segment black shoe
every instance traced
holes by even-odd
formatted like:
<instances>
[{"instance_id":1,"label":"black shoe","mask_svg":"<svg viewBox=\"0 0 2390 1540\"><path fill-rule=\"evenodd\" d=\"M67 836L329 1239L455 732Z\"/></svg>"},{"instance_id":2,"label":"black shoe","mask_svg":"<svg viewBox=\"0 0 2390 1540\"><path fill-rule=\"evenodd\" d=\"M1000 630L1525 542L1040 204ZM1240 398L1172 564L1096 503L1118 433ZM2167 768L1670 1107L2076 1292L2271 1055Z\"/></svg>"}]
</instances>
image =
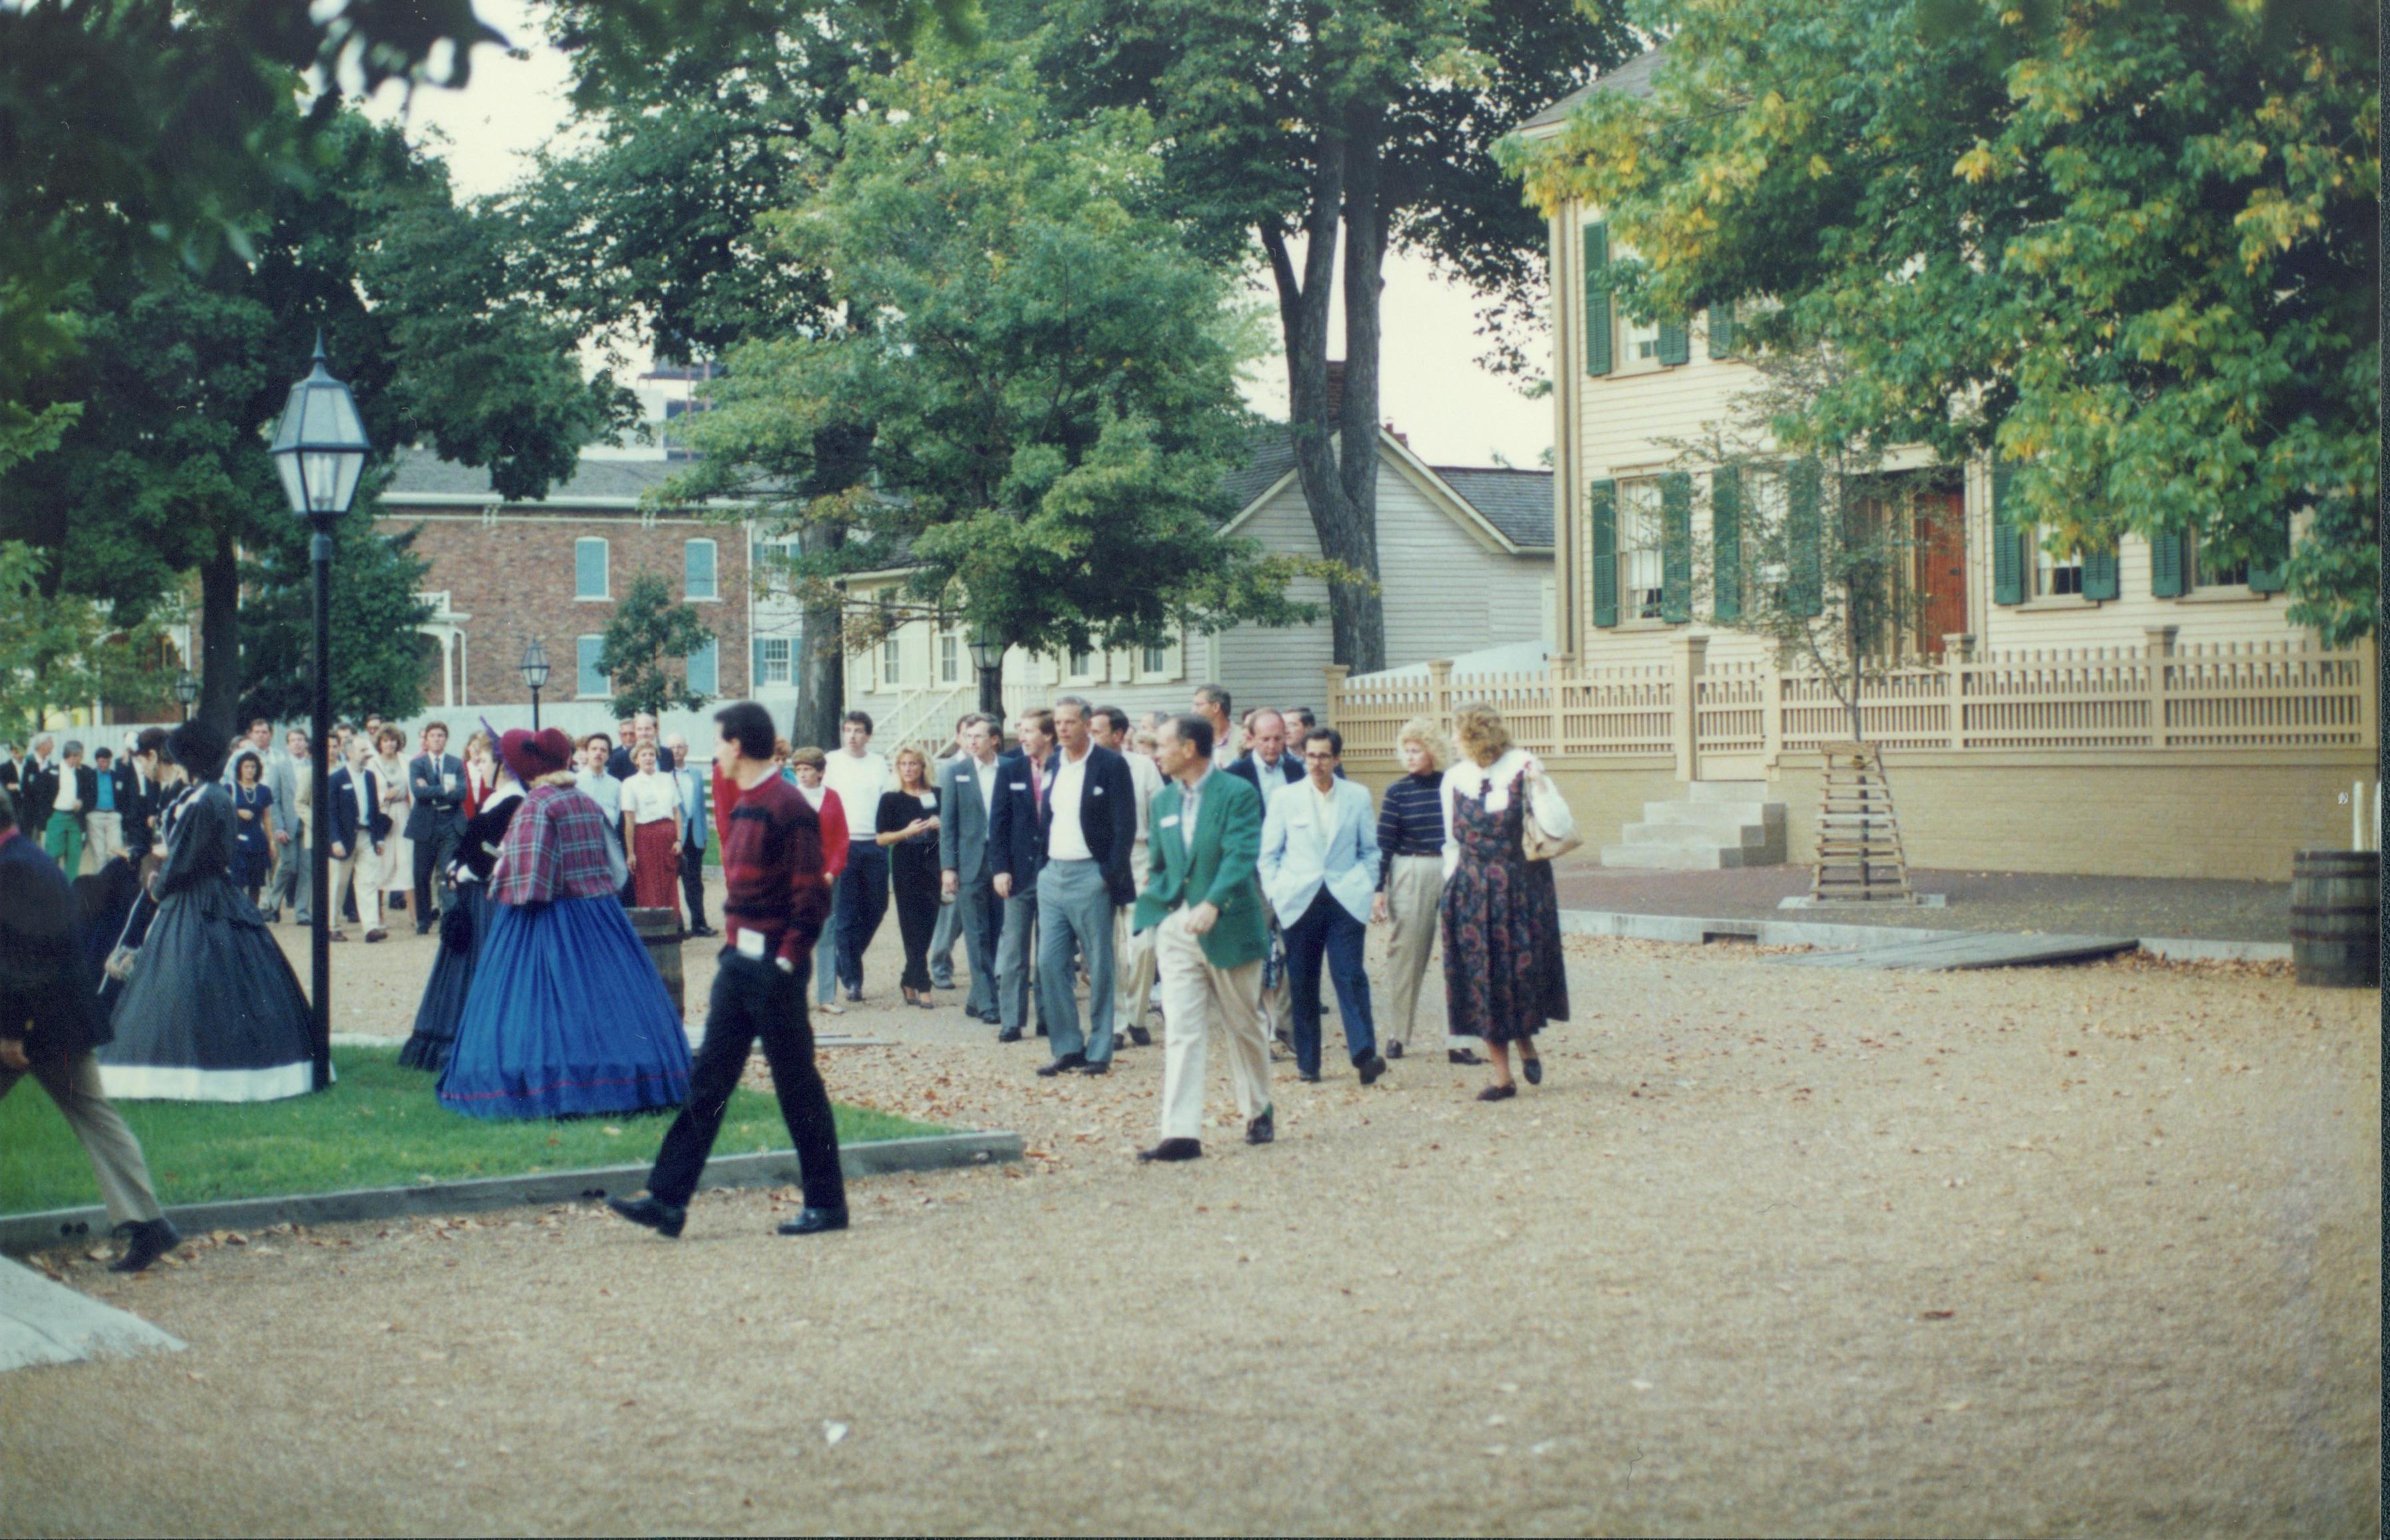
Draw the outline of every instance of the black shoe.
<instances>
[{"instance_id":1,"label":"black shoe","mask_svg":"<svg viewBox=\"0 0 2390 1540\"><path fill-rule=\"evenodd\" d=\"M125 1251L108 1268L111 1273L129 1274L141 1272L158 1259L171 1251L180 1243L181 1236L170 1221L162 1217L154 1220L131 1224Z\"/></svg>"},{"instance_id":2,"label":"black shoe","mask_svg":"<svg viewBox=\"0 0 2390 1540\"><path fill-rule=\"evenodd\" d=\"M941 991L951 991L957 987L954 981L950 978L942 982L932 978L932 988Z\"/></svg>"},{"instance_id":3,"label":"black shoe","mask_svg":"<svg viewBox=\"0 0 2390 1540\"><path fill-rule=\"evenodd\" d=\"M1374 1052L1356 1065L1361 1085L1367 1086L1372 1084L1387 1071L1386 1059Z\"/></svg>"},{"instance_id":4,"label":"black shoe","mask_svg":"<svg viewBox=\"0 0 2390 1540\"><path fill-rule=\"evenodd\" d=\"M1541 1085L1543 1079L1543 1066L1539 1057L1523 1059L1522 1071L1526 1081L1532 1085Z\"/></svg>"},{"instance_id":5,"label":"black shoe","mask_svg":"<svg viewBox=\"0 0 2390 1540\"><path fill-rule=\"evenodd\" d=\"M1151 1046L1151 1037L1150 1032L1141 1025L1132 1025L1127 1028L1127 1034L1132 1046L1142 1047Z\"/></svg>"},{"instance_id":6,"label":"black shoe","mask_svg":"<svg viewBox=\"0 0 2390 1540\"><path fill-rule=\"evenodd\" d=\"M708 938L715 936L719 933L712 927L700 923L692 927L689 931L690 936L700 938Z\"/></svg>"},{"instance_id":7,"label":"black shoe","mask_svg":"<svg viewBox=\"0 0 2390 1540\"><path fill-rule=\"evenodd\" d=\"M1486 1060L1469 1048L1448 1049L1447 1058L1448 1062L1455 1065L1472 1066L1484 1064Z\"/></svg>"},{"instance_id":8,"label":"black shoe","mask_svg":"<svg viewBox=\"0 0 2390 1540\"><path fill-rule=\"evenodd\" d=\"M1298 1072L1298 1078L1303 1082L1308 1084L1318 1084L1321 1078L1320 1074L1317 1072Z\"/></svg>"},{"instance_id":9,"label":"black shoe","mask_svg":"<svg viewBox=\"0 0 2390 1540\"><path fill-rule=\"evenodd\" d=\"M634 1199L608 1198L608 1206L621 1216L634 1223L652 1229L667 1238L675 1238L682 1233L686 1220L686 1208L666 1203L648 1193Z\"/></svg>"},{"instance_id":10,"label":"black shoe","mask_svg":"<svg viewBox=\"0 0 2390 1540\"><path fill-rule=\"evenodd\" d=\"M415 934L419 938L431 934L429 926L418 926L415 930Z\"/></svg>"},{"instance_id":11,"label":"black shoe","mask_svg":"<svg viewBox=\"0 0 2390 1540\"><path fill-rule=\"evenodd\" d=\"M1517 1086L1513 1084L1489 1084L1481 1090L1477 1098L1482 1101L1497 1101L1514 1097L1517 1094Z\"/></svg>"},{"instance_id":12,"label":"black shoe","mask_svg":"<svg viewBox=\"0 0 2390 1540\"><path fill-rule=\"evenodd\" d=\"M1274 1142L1274 1108L1267 1108L1248 1123L1244 1137L1248 1145L1261 1145Z\"/></svg>"},{"instance_id":13,"label":"black shoe","mask_svg":"<svg viewBox=\"0 0 2390 1540\"><path fill-rule=\"evenodd\" d=\"M1019 1028L999 1031L996 1040L999 1044L1018 1043L1023 1039L1023 1033Z\"/></svg>"},{"instance_id":14,"label":"black shoe","mask_svg":"<svg viewBox=\"0 0 2390 1540\"><path fill-rule=\"evenodd\" d=\"M859 985L849 989L847 995L848 1003L861 1003L864 997Z\"/></svg>"},{"instance_id":15,"label":"black shoe","mask_svg":"<svg viewBox=\"0 0 2390 1540\"><path fill-rule=\"evenodd\" d=\"M1202 1153L1200 1141L1192 1138L1169 1137L1150 1149L1139 1151L1137 1157L1140 1161L1182 1161L1200 1158Z\"/></svg>"},{"instance_id":16,"label":"black shoe","mask_svg":"<svg viewBox=\"0 0 2390 1540\"><path fill-rule=\"evenodd\" d=\"M846 1208L825 1209L807 1206L796 1217L778 1226L776 1233L785 1236L799 1236L842 1230L849 1228L849 1217Z\"/></svg>"},{"instance_id":17,"label":"black shoe","mask_svg":"<svg viewBox=\"0 0 2390 1540\"><path fill-rule=\"evenodd\" d=\"M1048 1036L1048 1032L1045 1024L1041 1021L1035 1024L1034 1031L1035 1036L1042 1038Z\"/></svg>"},{"instance_id":18,"label":"black shoe","mask_svg":"<svg viewBox=\"0 0 2390 1540\"><path fill-rule=\"evenodd\" d=\"M1108 1074L1111 1067L1110 1060L1097 1062L1086 1062L1079 1067L1082 1073L1092 1076Z\"/></svg>"},{"instance_id":19,"label":"black shoe","mask_svg":"<svg viewBox=\"0 0 2390 1540\"><path fill-rule=\"evenodd\" d=\"M1039 1077L1051 1078L1070 1070L1084 1068L1086 1063L1083 1052L1060 1055L1035 1072Z\"/></svg>"},{"instance_id":20,"label":"black shoe","mask_svg":"<svg viewBox=\"0 0 2390 1540\"><path fill-rule=\"evenodd\" d=\"M1400 1060L1404 1056L1404 1046L1400 1042L1389 1044L1385 1049L1383 1057L1389 1060Z\"/></svg>"}]
</instances>

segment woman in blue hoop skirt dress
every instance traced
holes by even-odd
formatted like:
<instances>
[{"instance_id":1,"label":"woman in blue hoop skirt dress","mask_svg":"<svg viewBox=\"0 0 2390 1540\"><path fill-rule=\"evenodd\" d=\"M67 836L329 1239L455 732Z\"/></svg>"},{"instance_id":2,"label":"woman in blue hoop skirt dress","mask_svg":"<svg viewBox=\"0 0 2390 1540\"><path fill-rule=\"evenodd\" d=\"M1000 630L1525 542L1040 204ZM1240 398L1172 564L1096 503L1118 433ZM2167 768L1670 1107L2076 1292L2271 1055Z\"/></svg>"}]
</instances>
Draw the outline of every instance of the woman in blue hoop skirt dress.
<instances>
[{"instance_id":1,"label":"woman in blue hoop skirt dress","mask_svg":"<svg viewBox=\"0 0 2390 1540\"><path fill-rule=\"evenodd\" d=\"M456 1111L483 1118L539 1118L662 1110L686 1100L690 1062L685 1028L620 903L604 816L567 770L572 748L560 730L509 731L500 744L500 758L527 789L488 885L488 933L481 945L456 1039L437 1086L440 1102Z\"/></svg>"},{"instance_id":2,"label":"woman in blue hoop skirt dress","mask_svg":"<svg viewBox=\"0 0 2390 1540\"><path fill-rule=\"evenodd\" d=\"M511 771L500 766L496 786L467 824L448 872L451 901L443 907L438 951L408 1039L401 1050L400 1064L438 1073L444 1067L456 1037L476 967L492 923L486 887L512 818L522 802L523 789Z\"/></svg>"}]
</instances>

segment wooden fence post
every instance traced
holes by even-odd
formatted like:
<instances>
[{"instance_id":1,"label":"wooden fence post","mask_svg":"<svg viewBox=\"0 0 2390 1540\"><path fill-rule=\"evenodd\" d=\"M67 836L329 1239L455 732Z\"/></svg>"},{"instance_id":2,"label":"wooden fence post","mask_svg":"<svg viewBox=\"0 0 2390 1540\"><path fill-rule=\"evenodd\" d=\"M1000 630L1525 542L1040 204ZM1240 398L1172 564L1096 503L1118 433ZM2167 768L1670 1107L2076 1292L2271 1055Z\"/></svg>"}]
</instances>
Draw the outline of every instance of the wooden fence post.
<instances>
[{"instance_id":1,"label":"wooden fence post","mask_svg":"<svg viewBox=\"0 0 2390 1540\"><path fill-rule=\"evenodd\" d=\"M1349 665L1332 664L1325 666L1324 708L1322 725L1338 726L1342 721L1345 684L1350 673Z\"/></svg>"},{"instance_id":2,"label":"wooden fence post","mask_svg":"<svg viewBox=\"0 0 2390 1540\"><path fill-rule=\"evenodd\" d=\"M1448 731L1451 725L1455 705L1451 679L1453 664L1451 659L1433 660L1429 664L1431 707L1433 719Z\"/></svg>"},{"instance_id":3,"label":"wooden fence post","mask_svg":"<svg viewBox=\"0 0 2390 1540\"><path fill-rule=\"evenodd\" d=\"M2178 628L2172 624L2145 627L2146 643L2144 654L2149 673L2150 742L2152 748L2167 747L2167 693L2170 661L2175 655Z\"/></svg>"},{"instance_id":4,"label":"wooden fence post","mask_svg":"<svg viewBox=\"0 0 2390 1540\"><path fill-rule=\"evenodd\" d=\"M1675 639L1674 724L1677 779L1689 783L1698 778L1699 766L1698 738L1698 682L1705 668L1706 637L1681 635Z\"/></svg>"}]
</instances>

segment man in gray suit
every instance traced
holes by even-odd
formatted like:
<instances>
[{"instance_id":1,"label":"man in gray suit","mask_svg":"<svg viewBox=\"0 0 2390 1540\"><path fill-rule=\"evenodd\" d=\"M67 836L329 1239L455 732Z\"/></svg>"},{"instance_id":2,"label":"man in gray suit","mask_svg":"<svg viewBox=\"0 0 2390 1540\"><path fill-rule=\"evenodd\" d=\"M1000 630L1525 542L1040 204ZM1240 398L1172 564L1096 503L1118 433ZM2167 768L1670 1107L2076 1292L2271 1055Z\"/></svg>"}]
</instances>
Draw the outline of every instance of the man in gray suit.
<instances>
[{"instance_id":1,"label":"man in gray suit","mask_svg":"<svg viewBox=\"0 0 2390 1540\"><path fill-rule=\"evenodd\" d=\"M988 852L989 817L996 793L997 736L995 725L983 717L973 716L960 732L965 755L944 764L939 776L940 802L946 812L939 831L943 890L957 918L971 977L965 1014L992 1024L1000 1022L996 960L1005 907L993 890L994 869Z\"/></svg>"},{"instance_id":2,"label":"man in gray suit","mask_svg":"<svg viewBox=\"0 0 2390 1540\"><path fill-rule=\"evenodd\" d=\"M265 906L276 920L286 893L292 899L297 924L312 924L313 874L307 841L312 821L309 795L312 789L312 765L308 736L294 728L286 734L285 751L266 756L263 776L274 798L268 815L277 858Z\"/></svg>"}]
</instances>

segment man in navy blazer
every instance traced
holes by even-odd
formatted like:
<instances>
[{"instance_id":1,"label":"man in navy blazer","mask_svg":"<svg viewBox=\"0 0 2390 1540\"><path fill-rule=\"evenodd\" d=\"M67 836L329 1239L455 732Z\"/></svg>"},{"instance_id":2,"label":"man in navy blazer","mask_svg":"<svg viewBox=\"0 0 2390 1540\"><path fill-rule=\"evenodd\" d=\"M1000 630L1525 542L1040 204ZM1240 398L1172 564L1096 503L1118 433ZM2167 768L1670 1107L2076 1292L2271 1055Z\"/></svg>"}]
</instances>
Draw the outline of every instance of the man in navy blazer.
<instances>
[{"instance_id":1,"label":"man in navy blazer","mask_svg":"<svg viewBox=\"0 0 2390 1540\"><path fill-rule=\"evenodd\" d=\"M1292 784L1304 778L1304 770L1297 755L1288 751L1288 728L1280 712L1266 709L1255 713L1248 727L1250 748L1247 752L1223 767L1225 772L1247 780L1260 793L1266 809L1281 784Z\"/></svg>"},{"instance_id":2,"label":"man in navy blazer","mask_svg":"<svg viewBox=\"0 0 2390 1540\"><path fill-rule=\"evenodd\" d=\"M1016 722L1017 749L999 756L986 837L986 857L993 888L1003 907L996 962L999 1042L1020 1041L1030 1016L1030 982L1034 956L1031 943L1037 913L1036 885L1043 862L1043 799L1052 745L1052 712L1039 709L1024 712Z\"/></svg>"},{"instance_id":3,"label":"man in navy blazer","mask_svg":"<svg viewBox=\"0 0 2390 1540\"><path fill-rule=\"evenodd\" d=\"M332 940L346 940L345 932L339 928L352 883L359 873L367 853L378 853L392 832L393 821L381 802L379 777L370 767L375 750L362 735L350 745L351 763L333 770L328 783L329 828L326 836L330 861ZM368 881L355 887L366 943L381 942L388 935L381 923L379 884Z\"/></svg>"},{"instance_id":4,"label":"man in navy blazer","mask_svg":"<svg viewBox=\"0 0 2390 1540\"><path fill-rule=\"evenodd\" d=\"M414 906L418 935L428 934L435 920L434 897L445 907L433 875L445 871L456 853L465 822L463 805L467 791L463 762L457 756L444 752L449 732L444 724L434 722L424 729L427 752L410 761L409 778L413 805L403 835L412 842Z\"/></svg>"},{"instance_id":5,"label":"man in navy blazer","mask_svg":"<svg viewBox=\"0 0 2390 1540\"><path fill-rule=\"evenodd\" d=\"M1051 1041L1054 1059L1037 1072L1049 1077L1075 1068L1092 1075L1108 1072L1113 1044L1114 988L1113 909L1137 898L1130 860L1136 834L1135 780L1124 756L1093 741L1090 730L1091 705L1077 697L1058 699L1051 712L1056 748L1047 762L1039 816L1041 861L1037 879L1039 1011ZM1082 1037L1075 995L1074 943L1091 979L1087 1033Z\"/></svg>"}]
</instances>

